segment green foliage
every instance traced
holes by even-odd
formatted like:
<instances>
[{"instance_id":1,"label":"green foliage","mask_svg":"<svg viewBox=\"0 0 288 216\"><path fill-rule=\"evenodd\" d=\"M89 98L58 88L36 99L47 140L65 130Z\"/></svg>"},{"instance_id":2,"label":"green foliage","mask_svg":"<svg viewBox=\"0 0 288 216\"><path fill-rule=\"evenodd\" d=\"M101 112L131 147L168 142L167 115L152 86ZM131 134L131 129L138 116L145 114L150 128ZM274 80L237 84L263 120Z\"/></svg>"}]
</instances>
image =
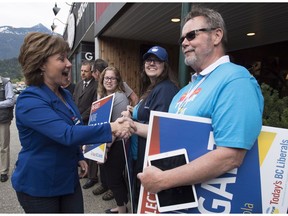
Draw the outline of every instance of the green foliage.
<instances>
[{"instance_id":1,"label":"green foliage","mask_svg":"<svg viewBox=\"0 0 288 216\"><path fill-rule=\"evenodd\" d=\"M264 83L261 86L262 92L264 99L263 123L263 125L268 126L284 128L288 128L288 97L286 96L282 98L279 97L279 92L268 85Z\"/></svg>"},{"instance_id":2,"label":"green foliage","mask_svg":"<svg viewBox=\"0 0 288 216\"><path fill-rule=\"evenodd\" d=\"M18 58L14 58L10 59L0 60L0 75L3 77L8 77L12 80L11 81L15 83L15 82L23 80L23 75L21 71L21 67L17 59Z\"/></svg>"}]
</instances>

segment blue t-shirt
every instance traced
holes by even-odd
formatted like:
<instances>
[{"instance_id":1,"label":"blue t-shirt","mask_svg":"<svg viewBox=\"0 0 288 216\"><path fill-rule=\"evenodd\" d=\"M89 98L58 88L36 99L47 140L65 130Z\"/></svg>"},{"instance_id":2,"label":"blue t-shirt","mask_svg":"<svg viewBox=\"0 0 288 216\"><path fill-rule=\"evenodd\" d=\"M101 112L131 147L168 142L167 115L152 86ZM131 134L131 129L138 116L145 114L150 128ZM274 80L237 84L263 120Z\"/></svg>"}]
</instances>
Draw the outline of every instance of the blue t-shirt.
<instances>
[{"instance_id":1,"label":"blue t-shirt","mask_svg":"<svg viewBox=\"0 0 288 216\"><path fill-rule=\"evenodd\" d=\"M215 141L217 146L251 149L260 132L262 126L263 98L260 87L255 78L243 67L229 62L218 65L211 73L204 76L200 73L195 81L192 82L179 91L172 101L169 108L169 113L177 113L185 115L196 116L211 118ZM189 93L190 89L194 90Z\"/></svg>"}]
</instances>

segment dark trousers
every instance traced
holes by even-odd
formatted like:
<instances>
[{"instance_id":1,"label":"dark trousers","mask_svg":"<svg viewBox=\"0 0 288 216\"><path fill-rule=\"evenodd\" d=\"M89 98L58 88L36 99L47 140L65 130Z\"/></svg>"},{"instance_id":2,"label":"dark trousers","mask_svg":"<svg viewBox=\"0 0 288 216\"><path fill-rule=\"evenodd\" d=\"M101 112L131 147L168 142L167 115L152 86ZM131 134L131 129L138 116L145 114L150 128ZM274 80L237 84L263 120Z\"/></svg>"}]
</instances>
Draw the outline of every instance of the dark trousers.
<instances>
[{"instance_id":1,"label":"dark trousers","mask_svg":"<svg viewBox=\"0 0 288 216\"><path fill-rule=\"evenodd\" d=\"M88 165L88 173L87 175L88 179L94 180L97 181L98 179L98 165L97 161L92 160L88 159L85 159Z\"/></svg>"},{"instance_id":2,"label":"dark trousers","mask_svg":"<svg viewBox=\"0 0 288 216\"><path fill-rule=\"evenodd\" d=\"M108 188L106 177L105 168L103 164L101 164L100 166L99 164L100 173L100 177L102 186L106 188Z\"/></svg>"},{"instance_id":3,"label":"dark trousers","mask_svg":"<svg viewBox=\"0 0 288 216\"><path fill-rule=\"evenodd\" d=\"M124 176L125 165L126 165L123 146L122 140L114 142L108 153L107 157L107 161L103 164L105 171L106 177L106 181L109 189L111 189L114 195L115 201L116 199L117 206L122 206L127 203L128 203L128 192L126 182Z\"/></svg>"},{"instance_id":4,"label":"dark trousers","mask_svg":"<svg viewBox=\"0 0 288 216\"><path fill-rule=\"evenodd\" d=\"M73 194L63 195L64 196L48 197L36 197L20 192L16 192L18 200L23 209L24 209L25 213L84 213L83 197L81 188L80 183L78 183Z\"/></svg>"}]
</instances>

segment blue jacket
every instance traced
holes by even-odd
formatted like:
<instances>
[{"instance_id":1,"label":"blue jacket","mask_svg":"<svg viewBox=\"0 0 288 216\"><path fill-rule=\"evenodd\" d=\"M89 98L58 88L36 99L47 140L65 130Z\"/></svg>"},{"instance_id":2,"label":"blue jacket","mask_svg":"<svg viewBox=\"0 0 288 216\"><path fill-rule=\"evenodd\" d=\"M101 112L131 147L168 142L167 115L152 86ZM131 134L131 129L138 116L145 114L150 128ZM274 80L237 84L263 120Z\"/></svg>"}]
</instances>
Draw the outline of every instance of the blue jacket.
<instances>
[{"instance_id":1,"label":"blue jacket","mask_svg":"<svg viewBox=\"0 0 288 216\"><path fill-rule=\"evenodd\" d=\"M98 126L84 126L80 120L80 124L75 125L75 117L80 119L81 116L72 98L72 95L66 90L60 89L61 93L69 105L67 106L45 85L39 87L33 86L27 88L18 97L16 105L16 123L22 148L19 154L11 180L14 188L17 192L23 192L32 196L47 197L69 194L73 193L75 187L79 180L78 171L78 162L83 159L83 155L80 149L80 145L95 143L111 142L112 138L110 124L106 124Z\"/></svg>"}]
</instances>

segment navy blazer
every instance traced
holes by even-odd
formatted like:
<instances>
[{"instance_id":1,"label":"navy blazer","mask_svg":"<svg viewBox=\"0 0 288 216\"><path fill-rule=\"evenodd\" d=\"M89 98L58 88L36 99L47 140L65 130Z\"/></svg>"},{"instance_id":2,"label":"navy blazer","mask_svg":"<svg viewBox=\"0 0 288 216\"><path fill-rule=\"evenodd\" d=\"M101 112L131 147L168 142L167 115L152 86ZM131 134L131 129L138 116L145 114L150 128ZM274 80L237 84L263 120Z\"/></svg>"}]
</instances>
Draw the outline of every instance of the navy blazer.
<instances>
[{"instance_id":1,"label":"navy blazer","mask_svg":"<svg viewBox=\"0 0 288 216\"><path fill-rule=\"evenodd\" d=\"M83 121L84 124L87 125L89 121L90 112L92 103L97 100L97 89L98 83L92 76L92 78L88 86L83 90L83 82L82 80L77 83L75 87L73 98L81 114Z\"/></svg>"},{"instance_id":2,"label":"navy blazer","mask_svg":"<svg viewBox=\"0 0 288 216\"><path fill-rule=\"evenodd\" d=\"M83 155L80 149L80 145L95 143L111 142L112 138L110 123L98 126L86 126L82 125L81 116L72 98L70 92L59 87L59 91L69 105L67 107L45 84L39 87L35 86L28 87L21 93L17 99L16 108L16 124L18 129L20 142L22 147L11 179L14 189L18 192L23 192L32 196L43 197L48 197L69 194L73 193L75 187L79 180L78 171L78 162L83 159ZM76 118L80 119L80 125L79 123Z\"/></svg>"}]
</instances>

